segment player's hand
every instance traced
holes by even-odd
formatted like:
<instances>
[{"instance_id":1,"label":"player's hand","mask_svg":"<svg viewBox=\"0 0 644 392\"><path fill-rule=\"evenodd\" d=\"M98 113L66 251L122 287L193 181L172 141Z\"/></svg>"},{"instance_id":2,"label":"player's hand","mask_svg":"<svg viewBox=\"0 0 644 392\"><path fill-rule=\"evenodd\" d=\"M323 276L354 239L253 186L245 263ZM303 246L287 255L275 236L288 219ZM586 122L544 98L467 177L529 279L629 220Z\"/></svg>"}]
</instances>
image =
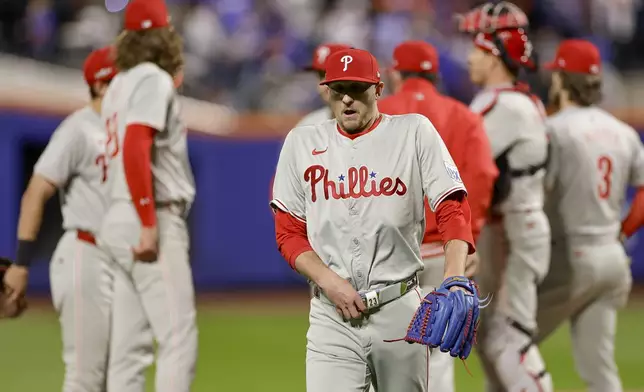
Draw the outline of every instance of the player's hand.
<instances>
[{"instance_id":1,"label":"player's hand","mask_svg":"<svg viewBox=\"0 0 644 392\"><path fill-rule=\"evenodd\" d=\"M475 276L478 271L478 270L480 263L480 259L477 252L473 254L467 256L465 268L465 275L466 277L471 279Z\"/></svg>"},{"instance_id":2,"label":"player's hand","mask_svg":"<svg viewBox=\"0 0 644 392\"><path fill-rule=\"evenodd\" d=\"M141 229L139 245L134 248L133 249L134 260L146 262L154 262L157 260L158 252L158 234L157 227L155 226L153 227L144 227Z\"/></svg>"},{"instance_id":3,"label":"player's hand","mask_svg":"<svg viewBox=\"0 0 644 392\"><path fill-rule=\"evenodd\" d=\"M5 318L16 318L20 316L27 308L27 302L24 297L19 298L17 302L9 301L8 297L4 293L0 293L0 319Z\"/></svg>"},{"instance_id":4,"label":"player's hand","mask_svg":"<svg viewBox=\"0 0 644 392\"><path fill-rule=\"evenodd\" d=\"M327 281L320 282L320 287L330 301L336 305L336 310L345 320L358 319L362 316L360 315L367 310L360 295L348 281L335 274L332 274L336 276L330 276Z\"/></svg>"},{"instance_id":5,"label":"player's hand","mask_svg":"<svg viewBox=\"0 0 644 392\"><path fill-rule=\"evenodd\" d=\"M15 265L11 265L6 271L3 280L7 302L17 304L25 295L28 283L29 271L27 267Z\"/></svg>"}]
</instances>

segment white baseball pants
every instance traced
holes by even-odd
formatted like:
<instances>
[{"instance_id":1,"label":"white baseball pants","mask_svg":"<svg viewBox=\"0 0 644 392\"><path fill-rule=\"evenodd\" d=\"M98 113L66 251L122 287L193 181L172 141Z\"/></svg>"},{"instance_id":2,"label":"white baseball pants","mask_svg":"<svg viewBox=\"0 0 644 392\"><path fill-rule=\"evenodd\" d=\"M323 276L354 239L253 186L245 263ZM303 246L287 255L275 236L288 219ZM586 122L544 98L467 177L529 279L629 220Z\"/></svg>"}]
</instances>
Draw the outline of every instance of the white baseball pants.
<instances>
[{"instance_id":1,"label":"white baseball pants","mask_svg":"<svg viewBox=\"0 0 644 392\"><path fill-rule=\"evenodd\" d=\"M614 344L618 309L626 304L632 283L629 261L623 247L616 238L590 237L576 237L557 241L553 244L551 269L540 288L537 321L539 325L538 342L543 341L565 321L570 319L573 355L578 373L590 392L622 392L622 386L614 356Z\"/></svg>"},{"instance_id":2,"label":"white baseball pants","mask_svg":"<svg viewBox=\"0 0 644 392\"><path fill-rule=\"evenodd\" d=\"M552 384L549 373L545 373L545 364L537 347L531 343L537 330L537 288L546 276L550 262L550 233L547 219L542 211L533 211L520 213L506 214L502 222L488 223L484 228L479 239L478 250L481 261L480 274L477 278L482 296L493 294L492 304L481 311L481 320L478 336L478 351L486 376L486 391L513 392L535 392L552 391Z\"/></svg>"},{"instance_id":3,"label":"white baseball pants","mask_svg":"<svg viewBox=\"0 0 644 392\"><path fill-rule=\"evenodd\" d=\"M53 255L50 265L50 282L53 305L58 314L61 327L63 348L63 361L65 365L63 392L104 392L107 374L111 321L114 264L106 253L96 245L80 238L76 230L68 230L61 238Z\"/></svg>"},{"instance_id":4,"label":"white baseball pants","mask_svg":"<svg viewBox=\"0 0 644 392\"><path fill-rule=\"evenodd\" d=\"M383 342L404 337L408 326L420 304L422 293L418 288L395 300L382 306L376 311L358 322L346 322L337 314L335 307L317 298L312 299L309 319L310 325L307 335L306 376L307 392L367 392L373 382L373 390L377 392L428 392L427 379L429 350L426 346L399 341L395 342Z\"/></svg>"},{"instance_id":5,"label":"white baseball pants","mask_svg":"<svg viewBox=\"0 0 644 392\"><path fill-rule=\"evenodd\" d=\"M188 232L185 220L180 216L166 209L157 209L157 217L159 236L159 255L156 263L134 262L131 248L139 243L140 221L131 203L117 203L110 208L102 228L102 238L118 266L115 277L114 294L113 327L108 378L108 392L143 392L145 388L145 369L152 363L153 339L158 343L155 388L156 392L189 392L194 376L197 357L197 332L194 290L188 252L189 244Z\"/></svg>"}]
</instances>

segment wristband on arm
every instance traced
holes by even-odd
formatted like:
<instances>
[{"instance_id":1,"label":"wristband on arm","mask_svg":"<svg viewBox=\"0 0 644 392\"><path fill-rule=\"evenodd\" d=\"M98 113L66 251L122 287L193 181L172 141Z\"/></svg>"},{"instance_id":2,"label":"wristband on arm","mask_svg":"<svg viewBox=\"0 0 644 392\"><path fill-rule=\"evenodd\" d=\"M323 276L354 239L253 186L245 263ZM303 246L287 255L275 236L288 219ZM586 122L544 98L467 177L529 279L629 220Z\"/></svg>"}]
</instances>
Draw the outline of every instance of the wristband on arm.
<instances>
[{"instance_id":1,"label":"wristband on arm","mask_svg":"<svg viewBox=\"0 0 644 392\"><path fill-rule=\"evenodd\" d=\"M36 245L35 241L29 240L18 240L16 255L16 259L15 264L19 266L28 267L30 266L36 253Z\"/></svg>"}]
</instances>

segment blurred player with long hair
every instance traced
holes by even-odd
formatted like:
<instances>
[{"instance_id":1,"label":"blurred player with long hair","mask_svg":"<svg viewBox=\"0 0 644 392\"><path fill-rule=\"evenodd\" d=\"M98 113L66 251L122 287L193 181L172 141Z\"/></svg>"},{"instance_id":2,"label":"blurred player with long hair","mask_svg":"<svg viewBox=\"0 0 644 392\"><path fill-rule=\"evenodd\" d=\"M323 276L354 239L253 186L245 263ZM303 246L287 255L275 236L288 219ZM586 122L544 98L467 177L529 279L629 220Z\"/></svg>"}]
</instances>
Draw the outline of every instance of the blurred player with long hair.
<instances>
[{"instance_id":1,"label":"blurred player with long hair","mask_svg":"<svg viewBox=\"0 0 644 392\"><path fill-rule=\"evenodd\" d=\"M195 187L188 155L186 128L180 119L180 110L176 87L181 83L183 62L181 37L171 24L164 0L132 0L126 8L124 15L124 32L118 37L116 63L120 73L113 81L104 98L102 119L113 144L107 147L119 150L109 162L108 178L110 206L101 229L102 238L118 266L115 281L112 343L107 389L122 392L142 392L145 388L145 369L152 360L152 334L158 345L156 367L156 392L188 392L192 383L197 359L197 333L194 289L189 258L189 237L186 218L195 196Z\"/></svg>"}]
</instances>

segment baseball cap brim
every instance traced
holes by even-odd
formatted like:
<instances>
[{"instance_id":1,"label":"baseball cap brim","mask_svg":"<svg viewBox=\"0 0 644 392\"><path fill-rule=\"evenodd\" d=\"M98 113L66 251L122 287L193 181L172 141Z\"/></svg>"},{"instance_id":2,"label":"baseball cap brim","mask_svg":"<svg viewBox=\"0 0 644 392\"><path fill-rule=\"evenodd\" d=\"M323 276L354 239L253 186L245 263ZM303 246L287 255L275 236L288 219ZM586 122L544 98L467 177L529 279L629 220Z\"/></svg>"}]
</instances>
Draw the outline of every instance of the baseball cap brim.
<instances>
[{"instance_id":1,"label":"baseball cap brim","mask_svg":"<svg viewBox=\"0 0 644 392\"><path fill-rule=\"evenodd\" d=\"M348 76L346 77L342 77L330 79L325 79L318 84L322 85L326 85L337 81L347 81L360 82L372 84L376 84L379 83L379 80L375 80L368 78L358 77L352 76Z\"/></svg>"}]
</instances>

